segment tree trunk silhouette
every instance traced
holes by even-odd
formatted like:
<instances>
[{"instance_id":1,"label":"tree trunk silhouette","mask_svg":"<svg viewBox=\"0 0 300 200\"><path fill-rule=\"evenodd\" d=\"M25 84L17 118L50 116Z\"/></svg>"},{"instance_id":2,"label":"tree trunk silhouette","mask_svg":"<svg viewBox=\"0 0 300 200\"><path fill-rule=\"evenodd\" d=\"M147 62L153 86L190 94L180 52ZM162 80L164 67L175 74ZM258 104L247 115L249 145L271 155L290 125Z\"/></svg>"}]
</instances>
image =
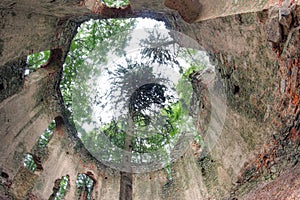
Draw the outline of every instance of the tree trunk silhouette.
<instances>
[{"instance_id":1,"label":"tree trunk silhouette","mask_svg":"<svg viewBox=\"0 0 300 200\"><path fill-rule=\"evenodd\" d=\"M122 168L127 171L123 171L119 174L121 174L120 187L120 192L119 199L122 200L131 200L132 198L132 178L133 178L131 170L132 147L132 142L134 131L134 123L132 113L131 115L131 111L128 117L128 129L126 133L125 140L124 149L123 147L124 152L121 164Z\"/></svg>"}]
</instances>

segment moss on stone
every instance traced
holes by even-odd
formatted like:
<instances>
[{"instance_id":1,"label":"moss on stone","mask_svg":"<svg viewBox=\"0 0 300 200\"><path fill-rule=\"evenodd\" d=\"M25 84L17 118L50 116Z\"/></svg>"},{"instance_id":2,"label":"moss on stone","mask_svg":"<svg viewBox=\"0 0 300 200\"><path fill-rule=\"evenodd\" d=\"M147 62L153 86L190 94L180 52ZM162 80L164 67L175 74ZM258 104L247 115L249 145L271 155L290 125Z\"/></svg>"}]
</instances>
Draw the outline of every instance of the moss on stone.
<instances>
[{"instance_id":1,"label":"moss on stone","mask_svg":"<svg viewBox=\"0 0 300 200\"><path fill-rule=\"evenodd\" d=\"M26 66L25 58L20 58L8 63L1 67L0 68L0 102L5 99L12 95L17 93L17 92L21 91L24 81L24 70ZM0 54L1 52L1 39L0 41Z\"/></svg>"},{"instance_id":2,"label":"moss on stone","mask_svg":"<svg viewBox=\"0 0 300 200\"><path fill-rule=\"evenodd\" d=\"M27 194L29 193L35 184L38 178L38 175L34 174L26 168L25 167L21 167L18 172L13 181L12 190L14 194L14 196L18 199L25 199Z\"/></svg>"},{"instance_id":3,"label":"moss on stone","mask_svg":"<svg viewBox=\"0 0 300 200\"><path fill-rule=\"evenodd\" d=\"M0 56L4 55L3 54L4 40L3 41L0 37Z\"/></svg>"},{"instance_id":4,"label":"moss on stone","mask_svg":"<svg viewBox=\"0 0 300 200\"><path fill-rule=\"evenodd\" d=\"M199 159L198 161L203 179L204 182L207 187L209 193L212 193L213 189L213 187L218 185L218 174L217 169L218 165L215 160L213 160L210 154L207 155Z\"/></svg>"}]
</instances>

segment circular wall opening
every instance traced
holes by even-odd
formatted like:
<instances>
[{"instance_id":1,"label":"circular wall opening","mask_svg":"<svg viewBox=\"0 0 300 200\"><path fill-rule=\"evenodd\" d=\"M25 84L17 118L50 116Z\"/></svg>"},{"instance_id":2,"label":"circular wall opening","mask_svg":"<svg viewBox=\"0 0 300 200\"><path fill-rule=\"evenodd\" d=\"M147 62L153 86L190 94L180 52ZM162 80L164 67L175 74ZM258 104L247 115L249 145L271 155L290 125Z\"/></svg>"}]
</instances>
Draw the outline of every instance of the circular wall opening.
<instances>
[{"instance_id":1,"label":"circular wall opening","mask_svg":"<svg viewBox=\"0 0 300 200\"><path fill-rule=\"evenodd\" d=\"M79 137L88 151L98 160L105 165L123 172L138 173L148 172L164 168L174 162L184 154L192 141L200 144L204 140L199 133L201 128L198 117L199 111L200 93L195 91L195 86L197 81L203 85L211 85L206 88L209 101L212 96L220 98L219 94L214 91L214 79L212 74L214 67L209 61L208 57L195 40L181 33L167 29L165 23L147 18L128 19L91 20L82 24L73 40L64 65L64 74L61 83L61 89L65 104L70 112L69 119L76 129ZM221 111L212 109L208 113ZM203 117L210 118L210 114ZM205 126L209 126L208 122Z\"/></svg>"}]
</instances>

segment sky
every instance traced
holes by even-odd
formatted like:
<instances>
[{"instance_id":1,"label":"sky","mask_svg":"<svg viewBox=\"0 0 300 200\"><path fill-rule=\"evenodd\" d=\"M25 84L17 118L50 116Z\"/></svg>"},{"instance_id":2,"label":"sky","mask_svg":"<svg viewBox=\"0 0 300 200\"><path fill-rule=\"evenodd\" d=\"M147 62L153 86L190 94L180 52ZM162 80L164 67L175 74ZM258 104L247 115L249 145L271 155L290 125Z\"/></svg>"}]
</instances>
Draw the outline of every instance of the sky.
<instances>
[{"instance_id":1,"label":"sky","mask_svg":"<svg viewBox=\"0 0 300 200\"><path fill-rule=\"evenodd\" d=\"M141 57L140 51L143 47L140 45L142 40L149 38L149 33L146 31L152 31L154 28L157 29L160 34L167 36L170 41L174 39L169 36L169 31L166 27L164 23L152 19L146 18L136 18L136 25L135 29L131 33L131 39L129 43L125 49L127 58L129 57L134 60L140 62L144 62ZM118 64L125 65L125 56L121 57L117 55L112 51L110 51L107 56L108 62L98 66L94 66L92 67L100 68L102 72L100 76L98 75L94 77L90 80L91 91L96 91L97 94L102 94L108 93L111 89L111 84L109 79L112 77L108 75L108 73L106 69L109 65L111 72ZM102 103L108 103L108 105L103 108L101 105L97 104L91 102L91 106L93 111L92 118L93 123L88 124L86 123L82 124L82 127L88 132L94 129L99 127L103 123L109 123L113 117L117 117L123 115L128 111L121 109L118 110L114 109L112 110L113 105L109 104L110 100L102 98ZM170 80L169 88L175 87L181 77L179 70L176 70L170 66L166 66L162 67L154 64L153 67L154 74L162 74L164 78L166 78ZM210 65L209 59L205 52L199 50L192 59L199 59L203 60L204 65ZM177 59L181 66L185 69L189 68L190 64L187 58L183 58L178 55ZM180 46L175 47L173 44L168 46L176 54ZM177 98L176 91L169 90L169 94L171 93ZM95 99L97 95L95 94L90 94L95 96L90 99ZM89 65L93 62L87 61ZM121 104L118 108L122 108ZM189 37L187 40L191 40Z\"/></svg>"}]
</instances>

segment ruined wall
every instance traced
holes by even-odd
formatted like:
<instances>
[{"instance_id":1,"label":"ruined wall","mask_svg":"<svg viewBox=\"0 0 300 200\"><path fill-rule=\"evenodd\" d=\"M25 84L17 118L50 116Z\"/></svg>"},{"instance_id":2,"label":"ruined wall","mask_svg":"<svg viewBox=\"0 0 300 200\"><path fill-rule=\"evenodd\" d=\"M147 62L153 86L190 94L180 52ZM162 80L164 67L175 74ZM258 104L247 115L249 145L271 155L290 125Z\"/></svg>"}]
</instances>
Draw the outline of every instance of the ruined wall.
<instances>
[{"instance_id":1,"label":"ruined wall","mask_svg":"<svg viewBox=\"0 0 300 200\"><path fill-rule=\"evenodd\" d=\"M18 171L22 171L25 154L30 152L32 148L43 131L45 130L52 119L53 115L46 110L41 93L44 88L43 84L47 81L47 74L45 71L41 71L33 75L30 80L25 83L22 87L22 91L16 95L15 95L4 100L1 104L1 127L0 131L1 135L1 163L0 167L2 176L0 182L10 188L12 179L18 179ZM16 190L16 192L21 194L25 192L26 196L27 191ZM25 172L30 175L29 171L25 168ZM16 185L19 181L15 181ZM22 183L24 179L19 182Z\"/></svg>"},{"instance_id":2,"label":"ruined wall","mask_svg":"<svg viewBox=\"0 0 300 200\"><path fill-rule=\"evenodd\" d=\"M10 199L13 197L17 199L48 199L52 193L52 189L55 185L55 182L63 176L68 175L70 179L69 184L69 191L66 195L66 199L75 199L78 195L76 185L76 178L79 173L88 173L95 181L93 197L97 199L117 199L119 194L118 190L120 179L119 173L104 166L94 159L85 149L78 138L74 137L74 133L71 128L66 126L64 121L61 116L63 112L60 96L57 93L56 83L59 77L60 69L52 63L45 68L42 68L31 74L26 79L22 92L5 99L1 104L0 110L1 122L1 162L0 166L1 172L1 197L5 199ZM50 141L46 148L41 151L35 147L38 139L41 134L48 126L54 118L56 122L56 128ZM29 153L37 158L36 162L40 165L37 170L33 173L23 166L24 158L26 153Z\"/></svg>"},{"instance_id":3,"label":"ruined wall","mask_svg":"<svg viewBox=\"0 0 300 200\"><path fill-rule=\"evenodd\" d=\"M281 4L283 1L269 0L254 0L250 1L244 0L223 0L212 2L209 0L167 0L163 1L159 0L148 1L130 0L131 3L134 9L147 9L151 8L157 11L170 12L170 9L175 10L180 14L185 21L190 23L202 21L215 18L238 14L254 12L261 11L269 8L277 4Z\"/></svg>"},{"instance_id":4,"label":"ruined wall","mask_svg":"<svg viewBox=\"0 0 300 200\"><path fill-rule=\"evenodd\" d=\"M245 13L259 11L268 8L278 2L276 1L259 0L255 1L220 1L212 4L209 0L199 1L194 1L188 0L176 1L166 0L165 2L160 0L148 1L141 1L131 0L131 6L127 9L110 9L104 6L100 3L94 0L46 1L37 1L25 0L17 2L10 0L0 1L0 8L1 18L0 25L1 29L0 34L0 63L2 66L6 62L11 61L16 58L27 55L31 53L50 49L56 46L55 39L60 36L55 27L59 25L59 21L76 16L80 17L87 15L95 14L105 17L118 17L128 15L135 15L131 10L132 7L135 11L148 10L154 10L157 12L162 12L171 13L173 9L177 10L184 20L191 23L193 22L241 13ZM31 40L23 40L23 38L31 38Z\"/></svg>"},{"instance_id":5,"label":"ruined wall","mask_svg":"<svg viewBox=\"0 0 300 200\"><path fill-rule=\"evenodd\" d=\"M79 173L88 173L96 181L93 192L93 197L96 199L117 199L119 194L119 186L120 176L119 172L110 169L95 161L84 148L81 143L68 135L67 127L63 124L58 125L50 142L47 146L49 154L43 164L44 169L41 175L37 179L32 190L32 194L38 199L48 199L52 192L51 188L53 187L55 180L68 174L70 178L70 187L69 191L66 195L66 199L76 199L77 192L76 185L76 178Z\"/></svg>"},{"instance_id":6,"label":"ruined wall","mask_svg":"<svg viewBox=\"0 0 300 200\"><path fill-rule=\"evenodd\" d=\"M133 178L133 199L188 199L225 198L244 195L244 199L251 199L255 190L248 192L255 186L259 188L257 195L267 195L266 188L271 187L279 194L289 194L293 197L298 195L297 188L292 189L287 187L279 188L274 185L288 185L299 180L299 173L292 179L290 174L298 170L299 150L299 34L299 7L281 7L289 11L277 8L262 10L273 5L279 5L277 1L252 1L250 6L243 1L219 1L213 4L208 1L140 1L131 0L132 8L139 12L145 9L165 13L175 30L182 32L197 40L202 47L209 53L211 59L217 66L217 76L221 80L226 91L228 107L224 127L216 145L204 156L191 147L182 158L172 165L173 181L168 180L166 172L162 170L145 174L136 174ZM38 1L29 1L15 2L7 0L1 2L0 63L0 103L0 161L1 179L0 198L16 197L18 199L49 199L56 180L65 175L70 176L70 186L65 199L77 198L75 182L78 173L89 173L97 181L92 195L96 199L119 199L120 173L110 169L97 162L84 148L74 133L73 129L64 118L63 103L57 89L64 57L76 28L76 23L67 20L69 16L80 21L98 15L92 13L96 3L92 1ZM42 170L31 173L22 166L25 152L35 154L33 147L39 136L53 119L56 119L56 128L44 155L40 155ZM35 72L25 79L23 75L24 59L19 59L30 53L52 48L52 58L46 67ZM169 8L175 9L187 22L202 21L192 24L185 23L179 15ZM269 186L263 186L263 180L274 180ZM32 11L33 6L38 13Z\"/></svg>"},{"instance_id":7,"label":"ruined wall","mask_svg":"<svg viewBox=\"0 0 300 200\"><path fill-rule=\"evenodd\" d=\"M55 28L58 19L54 17L31 13L26 13L18 11L1 9L1 26L0 37L3 42L0 49L0 64L3 65L8 61L12 61L22 56L28 55L34 52L49 50L55 34ZM26 39L23 38L30 38Z\"/></svg>"},{"instance_id":8,"label":"ruined wall","mask_svg":"<svg viewBox=\"0 0 300 200\"><path fill-rule=\"evenodd\" d=\"M0 68L0 90L1 92L0 97L0 101L2 101L8 97L16 93L21 91L24 83L24 72L26 64L25 58L21 58L13 62L10 62Z\"/></svg>"}]
</instances>

